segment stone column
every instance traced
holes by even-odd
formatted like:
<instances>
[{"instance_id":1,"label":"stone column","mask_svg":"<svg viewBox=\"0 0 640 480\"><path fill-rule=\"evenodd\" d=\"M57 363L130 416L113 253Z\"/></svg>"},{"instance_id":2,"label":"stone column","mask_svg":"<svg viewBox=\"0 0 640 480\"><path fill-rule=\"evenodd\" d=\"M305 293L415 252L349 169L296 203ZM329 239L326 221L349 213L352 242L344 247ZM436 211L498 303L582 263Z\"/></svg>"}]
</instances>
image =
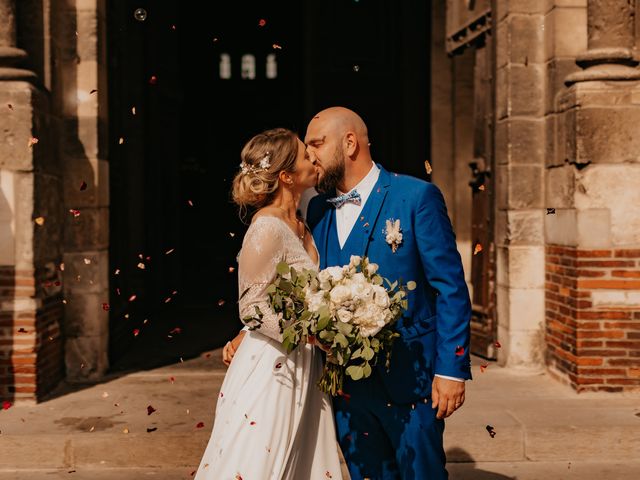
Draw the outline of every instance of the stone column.
<instances>
[{"instance_id":1,"label":"stone column","mask_svg":"<svg viewBox=\"0 0 640 480\"><path fill-rule=\"evenodd\" d=\"M65 338L65 360L67 380L75 382L92 382L101 378L108 369L109 321L109 259L109 171L107 159L107 111L106 0L58 0L52 23L52 34L57 41L53 53L56 59L52 94L59 116L58 130L61 138L61 168L63 172L64 238L64 294L66 299L64 328ZM123 138L122 148L128 148L128 138ZM68 212L75 211L77 216Z\"/></svg>"},{"instance_id":2,"label":"stone column","mask_svg":"<svg viewBox=\"0 0 640 480\"><path fill-rule=\"evenodd\" d=\"M49 107L47 95L38 87L36 74L19 66L27 57L27 53L16 46L16 11L14 0L0 0L0 133L0 275L0 398L11 401L36 400L56 385L63 375L61 330L62 304L59 264L61 259L60 243L62 218L61 213L60 176L51 138Z\"/></svg>"},{"instance_id":3,"label":"stone column","mask_svg":"<svg viewBox=\"0 0 640 480\"><path fill-rule=\"evenodd\" d=\"M640 388L640 211L640 137L637 132L640 121L640 73L632 54L634 42L634 8L628 0L588 0L588 50L577 57L576 62L583 70L570 74L565 82L568 88L556 97L558 137L554 158L547 165L547 205L555 208L555 215L546 215L546 316L547 362L552 372L578 390L636 390Z\"/></svg>"},{"instance_id":4,"label":"stone column","mask_svg":"<svg viewBox=\"0 0 640 480\"><path fill-rule=\"evenodd\" d=\"M544 176L545 102L546 65L544 36L545 2L498 2L493 15L496 51L496 106L495 145L496 231L495 235L497 280L496 296L499 340L501 347L496 350L500 364L537 371L543 368L544 336L543 330L544 320Z\"/></svg>"},{"instance_id":5,"label":"stone column","mask_svg":"<svg viewBox=\"0 0 640 480\"><path fill-rule=\"evenodd\" d=\"M17 65L27 59L27 52L16 47L17 34L16 33L16 16L14 0L0 0L0 19L2 19L0 26L0 81L21 80L32 81L36 78L35 73L25 69L18 68Z\"/></svg>"}]
</instances>

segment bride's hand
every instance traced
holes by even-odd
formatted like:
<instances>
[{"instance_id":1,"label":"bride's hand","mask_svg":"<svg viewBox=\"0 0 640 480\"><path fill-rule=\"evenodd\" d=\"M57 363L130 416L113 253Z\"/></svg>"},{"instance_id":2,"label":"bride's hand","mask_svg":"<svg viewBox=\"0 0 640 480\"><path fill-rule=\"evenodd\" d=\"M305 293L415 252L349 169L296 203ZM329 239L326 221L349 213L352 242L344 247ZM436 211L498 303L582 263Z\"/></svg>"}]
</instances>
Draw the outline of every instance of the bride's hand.
<instances>
[{"instance_id":1,"label":"bride's hand","mask_svg":"<svg viewBox=\"0 0 640 480\"><path fill-rule=\"evenodd\" d=\"M234 339L228 342L224 347L222 353L222 357L223 363L227 366L229 366L239 346L242 341L245 334L245 332L243 329Z\"/></svg>"}]
</instances>

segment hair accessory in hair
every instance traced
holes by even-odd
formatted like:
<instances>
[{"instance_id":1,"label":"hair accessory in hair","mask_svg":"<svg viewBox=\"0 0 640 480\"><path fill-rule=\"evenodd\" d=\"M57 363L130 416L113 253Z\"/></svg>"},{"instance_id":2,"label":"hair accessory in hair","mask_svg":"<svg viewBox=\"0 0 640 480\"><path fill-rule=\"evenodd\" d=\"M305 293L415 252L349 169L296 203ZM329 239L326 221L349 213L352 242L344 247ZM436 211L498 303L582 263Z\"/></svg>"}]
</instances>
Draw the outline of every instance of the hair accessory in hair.
<instances>
[{"instance_id":1,"label":"hair accessory in hair","mask_svg":"<svg viewBox=\"0 0 640 480\"><path fill-rule=\"evenodd\" d=\"M259 171L265 171L269 169L271 165L270 160L271 155L268 151L265 156L262 158L257 166L251 165L243 161L241 162L240 166L242 174L246 174L251 172L253 173Z\"/></svg>"}]
</instances>

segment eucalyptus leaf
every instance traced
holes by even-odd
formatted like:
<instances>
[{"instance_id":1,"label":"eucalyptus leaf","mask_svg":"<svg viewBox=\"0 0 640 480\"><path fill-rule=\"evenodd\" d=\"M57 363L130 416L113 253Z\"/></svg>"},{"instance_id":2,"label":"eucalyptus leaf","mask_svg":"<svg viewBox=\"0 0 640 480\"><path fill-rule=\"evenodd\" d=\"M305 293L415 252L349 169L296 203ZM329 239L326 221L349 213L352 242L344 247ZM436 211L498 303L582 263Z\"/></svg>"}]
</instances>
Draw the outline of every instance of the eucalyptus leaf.
<instances>
[{"instance_id":1,"label":"eucalyptus leaf","mask_svg":"<svg viewBox=\"0 0 640 480\"><path fill-rule=\"evenodd\" d=\"M363 376L364 370L363 372L363 367L354 365L347 367L345 373L355 381L356 381L362 378Z\"/></svg>"},{"instance_id":2,"label":"eucalyptus leaf","mask_svg":"<svg viewBox=\"0 0 640 480\"><path fill-rule=\"evenodd\" d=\"M276 267L276 273L282 276L285 275L290 272L289 271L290 267L289 266L286 262L279 262Z\"/></svg>"}]
</instances>

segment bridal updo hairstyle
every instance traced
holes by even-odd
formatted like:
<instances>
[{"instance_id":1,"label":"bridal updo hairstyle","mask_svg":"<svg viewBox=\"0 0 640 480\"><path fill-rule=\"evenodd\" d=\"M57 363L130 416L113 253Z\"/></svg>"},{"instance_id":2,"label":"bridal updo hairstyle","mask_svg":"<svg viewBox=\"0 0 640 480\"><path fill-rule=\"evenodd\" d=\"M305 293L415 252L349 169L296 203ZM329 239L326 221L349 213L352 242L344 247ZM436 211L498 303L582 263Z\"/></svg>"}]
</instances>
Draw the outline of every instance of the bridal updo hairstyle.
<instances>
[{"instance_id":1,"label":"bridal updo hairstyle","mask_svg":"<svg viewBox=\"0 0 640 480\"><path fill-rule=\"evenodd\" d=\"M241 169L236 175L233 181L232 192L232 199L240 207L241 212L247 209L258 209L267 205L272 201L279 184L278 176L281 171L294 172L298 148L297 134L285 128L276 128L268 130L256 135L247 142L241 152ZM269 165L265 168L265 163Z\"/></svg>"}]
</instances>

